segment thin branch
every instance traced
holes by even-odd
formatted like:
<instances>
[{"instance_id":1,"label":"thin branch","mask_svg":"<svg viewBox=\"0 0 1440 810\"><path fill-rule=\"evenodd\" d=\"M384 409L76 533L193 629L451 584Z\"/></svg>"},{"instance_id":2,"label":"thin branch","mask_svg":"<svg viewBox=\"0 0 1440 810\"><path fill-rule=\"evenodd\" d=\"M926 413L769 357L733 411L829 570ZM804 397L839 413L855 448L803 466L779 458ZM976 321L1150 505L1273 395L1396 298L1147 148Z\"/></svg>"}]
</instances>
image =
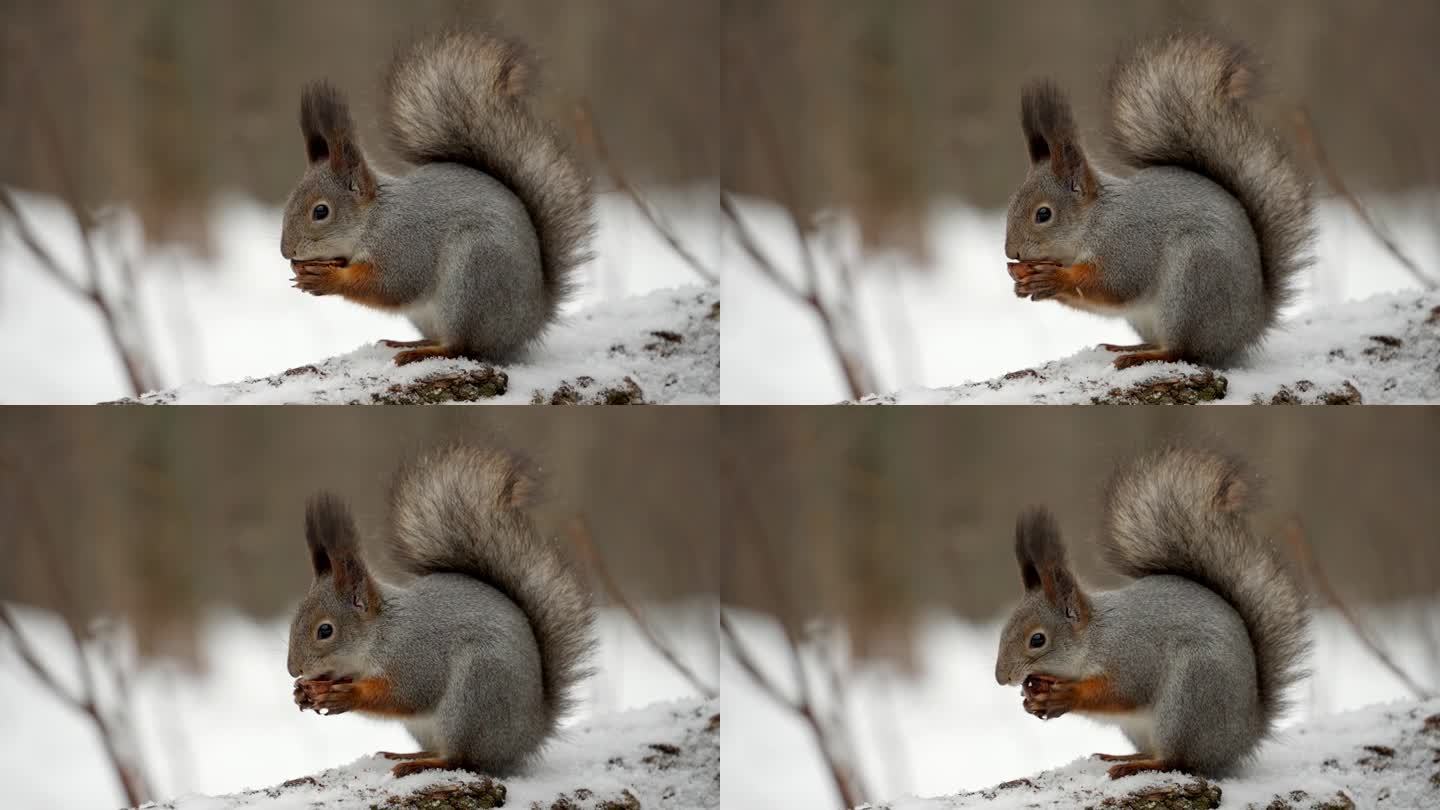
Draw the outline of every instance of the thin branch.
<instances>
[{"instance_id":1,"label":"thin branch","mask_svg":"<svg viewBox=\"0 0 1440 810\"><path fill-rule=\"evenodd\" d=\"M1324 174L1329 185L1353 210L1361 222L1393 257L1426 289L1436 289L1440 282L1423 271L1417 263L1402 251L1398 245L1380 226L1372 217L1355 194L1347 186L1320 143L1314 129L1308 110L1302 108L1296 112L1296 126L1300 140Z\"/></svg>"},{"instance_id":2,"label":"thin branch","mask_svg":"<svg viewBox=\"0 0 1440 810\"><path fill-rule=\"evenodd\" d=\"M810 729L815 738L836 789L847 809L860 805L864 799L855 788L852 776L834 754L829 743L829 737L808 695L808 691L804 686L803 668L801 673L802 697L799 701L787 697L772 680L766 677L757 664L753 655L743 643L722 610L719 621L722 634L728 645L732 656L752 680L768 695L783 707L798 715ZM799 658L798 650L791 644L792 654Z\"/></svg>"},{"instance_id":3,"label":"thin branch","mask_svg":"<svg viewBox=\"0 0 1440 810\"><path fill-rule=\"evenodd\" d=\"M821 298L816 288L803 289L785 276L759 246L758 242L741 216L737 206L727 191L722 191L720 197L722 211L734 227L741 247L751 259L761 274L788 296L811 310L818 318L830 349L841 367L851 398L858 400L873 389L861 365L847 349L840 337L837 320Z\"/></svg>"},{"instance_id":4,"label":"thin branch","mask_svg":"<svg viewBox=\"0 0 1440 810\"><path fill-rule=\"evenodd\" d=\"M794 239L800 251L805 283L804 289L778 272L774 263L764 258L753 236L742 222L733 200L722 189L720 206L739 234L742 247L769 280L797 301L810 308L819 317L831 351L840 365L852 398L856 400L875 389L867 371L870 366L840 339L840 318L822 294L819 265L799 213L802 209L798 186L786 161L779 131L765 101L764 87L757 77L748 54L741 54L732 62L747 87L746 96L750 101L752 120L771 173L778 186L781 204ZM862 343L854 303L853 271L848 262L841 261L839 276L844 297L838 314L845 316L855 342Z\"/></svg>"},{"instance_id":5,"label":"thin branch","mask_svg":"<svg viewBox=\"0 0 1440 810\"><path fill-rule=\"evenodd\" d=\"M133 395L138 396L155 388L148 369L150 353L145 345L136 346L125 334L121 316L127 316L136 335L142 334L135 302L134 278L128 271L122 272L122 278L130 287L122 298L125 312L120 311L105 294L100 263L92 237L96 224L82 203L80 189L70 164L63 152L63 134L45 92L36 92L34 101L37 111L33 118L45 131L40 139L47 149L61 187L60 197L73 219L80 238L88 284L83 283L64 271L54 255L45 248L7 190L0 188L0 205L15 223L22 242L55 280L73 294L91 303L100 314L109 340L123 366ZM33 67L41 63L25 42L17 39L14 44L21 53L19 63L28 73L26 78L30 87L42 87L43 81Z\"/></svg>"},{"instance_id":6,"label":"thin branch","mask_svg":"<svg viewBox=\"0 0 1440 810\"><path fill-rule=\"evenodd\" d=\"M96 729L107 757L131 807L137 806L149 800L151 793L141 767L126 760L117 741L118 731L100 710L94 678L80 635L68 618L61 617L75 656L81 680L81 695L72 695L61 686L57 678L43 664L5 605L0 602L0 623L8 629L22 660L41 682L62 702L88 716ZM75 606L75 602L56 552L56 547L43 507L30 479L21 477L19 469L0 456L0 469L19 484L14 487L28 499L38 540L33 543L44 562L51 585L61 604Z\"/></svg>"},{"instance_id":7,"label":"thin branch","mask_svg":"<svg viewBox=\"0 0 1440 810\"><path fill-rule=\"evenodd\" d=\"M582 100L576 105L576 127L581 141L590 144L618 189L629 197L644 218L678 256L698 275L708 284L718 284L718 276L704 265L684 244L648 202L630 182L619 164L607 147L594 124L593 116L588 104Z\"/></svg>"},{"instance_id":8,"label":"thin branch","mask_svg":"<svg viewBox=\"0 0 1440 810\"><path fill-rule=\"evenodd\" d=\"M588 528L582 520L577 519L572 523L570 533L575 544L599 579L612 602L618 604L628 613L650 645L702 695L707 698L715 698L719 694L682 661L669 644L662 639L639 610L626 596L607 568L594 543Z\"/></svg>"},{"instance_id":9,"label":"thin branch","mask_svg":"<svg viewBox=\"0 0 1440 810\"><path fill-rule=\"evenodd\" d=\"M1423 686L1404 671L1378 643L1356 614L1342 598L1331 582L1316 558L1303 530L1298 521L1291 521L1284 531L1285 537L1295 556L1305 570L1308 578L1325 601L1336 610L1351 628L1359 640L1380 663L1394 675L1419 699L1426 700L1434 696L1433 692Z\"/></svg>"},{"instance_id":10,"label":"thin branch","mask_svg":"<svg viewBox=\"0 0 1440 810\"><path fill-rule=\"evenodd\" d=\"M107 756L125 794L128 806L135 807L148 801L148 793L139 776L125 763L114 738L115 733L102 714L95 700L93 680L79 637L66 620L84 685L84 698L78 698L65 691L53 674L44 667L27 638L11 615L8 607L0 603L0 623L7 629L22 660L40 682L62 702L88 716L97 731Z\"/></svg>"}]
</instances>

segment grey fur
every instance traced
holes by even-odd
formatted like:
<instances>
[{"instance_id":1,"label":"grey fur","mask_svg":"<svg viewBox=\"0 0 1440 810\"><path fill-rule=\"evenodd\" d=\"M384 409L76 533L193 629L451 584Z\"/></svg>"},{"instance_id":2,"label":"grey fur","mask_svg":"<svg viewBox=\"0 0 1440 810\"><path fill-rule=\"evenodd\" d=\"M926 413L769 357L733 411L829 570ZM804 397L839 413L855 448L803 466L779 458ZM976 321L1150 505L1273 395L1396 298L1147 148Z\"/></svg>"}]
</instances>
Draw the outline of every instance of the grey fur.
<instances>
[{"instance_id":1,"label":"grey fur","mask_svg":"<svg viewBox=\"0 0 1440 810\"><path fill-rule=\"evenodd\" d=\"M501 776L523 768L557 732L559 721L574 705L574 689L590 671L587 664L593 651L593 615L588 592L555 545L538 534L526 509L535 484L516 458L494 450L455 445L406 464L394 482L388 549L404 569L418 578L404 587L375 582L366 571L352 540L340 554L351 571L358 571L380 597L373 610L356 606L335 576L336 564L316 565L316 578L291 627L290 674L303 678L383 676L390 684L406 723L423 748L465 768ZM335 627L334 637L320 641L313 630L324 621ZM339 500L322 498L320 513L333 514ZM346 536L332 530L320 536Z\"/></svg>"},{"instance_id":2,"label":"grey fur","mask_svg":"<svg viewBox=\"0 0 1440 810\"><path fill-rule=\"evenodd\" d=\"M391 147L415 168L400 177L377 174L364 162L343 96L327 83L313 83L302 96L302 131L310 164L287 204L281 252L292 261L340 259L372 265L380 279L379 301L364 302L405 313L424 336L468 356L489 361L510 361L543 335L574 288L576 268L589 259L588 245L594 229L589 183L549 126L531 110L531 67L520 46L488 34L454 32L421 40L393 60L386 77L386 131ZM311 213L320 201L333 211L326 221L315 221ZM340 133L328 140L316 133Z\"/></svg>"},{"instance_id":3,"label":"grey fur","mask_svg":"<svg viewBox=\"0 0 1440 810\"><path fill-rule=\"evenodd\" d=\"M1083 154L1066 97L1051 83L1030 84L1022 97L1022 126L1033 165L1010 202L1005 251L1014 260L1098 265L1102 288L1121 303L1066 301L1086 310L1126 317L1145 341L1177 352L1185 359L1222 368L1242 361L1277 321L1279 310L1293 298L1295 278L1311 263L1310 249L1314 237L1309 183L1290 159L1281 140L1256 122L1245 102L1256 81L1256 69L1244 51L1202 34L1178 34L1143 45L1115 66L1108 85L1105 130L1121 161L1138 171L1125 178L1099 172ZM1036 224L1033 213L1040 205L1053 209L1053 219Z\"/></svg>"},{"instance_id":4,"label":"grey fur","mask_svg":"<svg viewBox=\"0 0 1440 810\"><path fill-rule=\"evenodd\" d=\"M1136 581L1120 589L1087 595L1092 615L1088 622L1069 621L1033 576L1022 576L1027 593L1002 633L995 676L1001 684L1018 683L1034 672L1075 680L1104 674L1116 695L1137 708L1128 714L1095 713L1092 719L1119 724L1139 751L1179 769L1214 775L1225 774L1252 754L1287 706L1285 691L1306 675L1301 665L1308 651L1304 599L1273 550L1250 532L1248 511L1253 483L1237 463L1208 452L1171 448L1141 458L1116 474L1106 492L1101 547L1112 567ZM1022 567L1065 566L1063 550L1036 554L1031 543L1016 547ZM1047 634L1047 644L1033 651L1026 642L1037 629ZM1059 546L1058 533L1052 533L1051 545Z\"/></svg>"}]
</instances>

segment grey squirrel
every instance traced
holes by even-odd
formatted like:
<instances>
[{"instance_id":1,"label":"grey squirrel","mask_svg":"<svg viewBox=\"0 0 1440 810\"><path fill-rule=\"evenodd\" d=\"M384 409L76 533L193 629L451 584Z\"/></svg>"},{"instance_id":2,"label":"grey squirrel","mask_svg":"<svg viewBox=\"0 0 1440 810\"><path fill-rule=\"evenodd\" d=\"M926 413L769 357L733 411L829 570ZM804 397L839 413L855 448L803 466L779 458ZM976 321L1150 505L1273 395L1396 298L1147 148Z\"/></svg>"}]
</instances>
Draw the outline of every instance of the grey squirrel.
<instances>
[{"instance_id":1,"label":"grey squirrel","mask_svg":"<svg viewBox=\"0 0 1440 810\"><path fill-rule=\"evenodd\" d=\"M1035 81L1022 91L1022 127L1032 167L1008 205L1005 251L1016 296L1037 301L1052 298L1078 309L1126 318L1145 342L1134 346L1101 345L1122 354L1114 361L1119 369L1146 362L1183 360L1222 368L1240 362L1260 342L1294 294L1294 279L1312 260L1309 253L1314 236L1309 182L1303 178L1280 139L1257 123L1246 103L1257 82L1257 70L1245 51L1201 34L1178 34L1145 44L1115 65L1107 86L1105 131L1112 148L1125 165L1137 171L1125 178L1101 173L1082 148L1068 99L1052 81Z\"/></svg>"},{"instance_id":2,"label":"grey squirrel","mask_svg":"<svg viewBox=\"0 0 1440 810\"><path fill-rule=\"evenodd\" d=\"M1070 570L1054 517L1042 508L1024 511L1017 522L1015 549L1026 594L1001 633L995 676L1000 685L1023 684L1025 710L1046 721L1072 711L1119 726L1138 750L1134 755L1096 755L1115 764L1108 770L1112 779L1149 770L1180 770L1210 775L1224 774L1252 754L1287 707L1286 689L1306 676L1302 664L1309 647L1304 599L1271 547L1251 535L1248 512L1252 484L1238 463L1207 452L1173 447L1141 458L1114 476L1106 492L1100 544L1111 567L1135 580L1118 590L1098 592L1084 590Z\"/></svg>"},{"instance_id":3,"label":"grey squirrel","mask_svg":"<svg viewBox=\"0 0 1440 810\"><path fill-rule=\"evenodd\" d=\"M400 470L392 489L391 522L386 540L391 555L414 580L403 587L374 578L360 551L356 527L344 502L324 492L308 502L305 533L315 577L292 622L287 666L295 680L293 696L300 708L335 714L352 710L401 720L425 750L414 754L380 753L401 761L392 770L397 777L432 768L461 768L503 777L526 765L556 733L559 720L573 707L575 686L588 674L587 661L594 647L590 595L555 546L537 533L526 508L537 484L514 457L495 450L455 445L419 459Z\"/></svg>"},{"instance_id":4,"label":"grey squirrel","mask_svg":"<svg viewBox=\"0 0 1440 810\"><path fill-rule=\"evenodd\" d=\"M327 81L314 81L302 90L300 122L309 166L286 204L280 248L293 267L295 288L316 295L339 295L358 303L407 315L424 337L419 342L382 341L387 346L406 349L395 356L397 365L439 356L508 361L541 336L573 289L575 268L588 259L587 247L593 228L589 183L549 127L529 108L534 69L519 46L488 34L456 32L422 40L392 61L386 83L386 132L391 149L415 167L405 175L389 176L375 171L362 153L345 97Z\"/></svg>"}]
</instances>

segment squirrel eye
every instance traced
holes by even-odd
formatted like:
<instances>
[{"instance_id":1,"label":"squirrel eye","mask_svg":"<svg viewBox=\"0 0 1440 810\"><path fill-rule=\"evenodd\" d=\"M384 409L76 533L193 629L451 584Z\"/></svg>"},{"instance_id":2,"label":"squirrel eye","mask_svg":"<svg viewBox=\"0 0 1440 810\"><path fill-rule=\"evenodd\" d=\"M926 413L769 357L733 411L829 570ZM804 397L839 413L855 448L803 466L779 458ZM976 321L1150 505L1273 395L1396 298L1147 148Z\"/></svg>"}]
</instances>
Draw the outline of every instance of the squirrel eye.
<instances>
[{"instance_id":1,"label":"squirrel eye","mask_svg":"<svg viewBox=\"0 0 1440 810\"><path fill-rule=\"evenodd\" d=\"M329 215L330 211L328 205L319 202L312 210L312 217L316 222L325 220Z\"/></svg>"},{"instance_id":2,"label":"squirrel eye","mask_svg":"<svg viewBox=\"0 0 1440 810\"><path fill-rule=\"evenodd\" d=\"M1037 224L1042 224L1050 220L1052 216L1052 212L1050 208L1045 206L1040 206L1035 212L1034 219Z\"/></svg>"},{"instance_id":3,"label":"squirrel eye","mask_svg":"<svg viewBox=\"0 0 1440 810\"><path fill-rule=\"evenodd\" d=\"M317 628L316 632L317 638L322 640L327 639L333 635L333 626L329 623L322 623Z\"/></svg>"},{"instance_id":4,"label":"squirrel eye","mask_svg":"<svg viewBox=\"0 0 1440 810\"><path fill-rule=\"evenodd\" d=\"M1032 649L1037 649L1044 646L1046 639L1044 634L1038 632L1031 635L1029 639L1029 647Z\"/></svg>"}]
</instances>

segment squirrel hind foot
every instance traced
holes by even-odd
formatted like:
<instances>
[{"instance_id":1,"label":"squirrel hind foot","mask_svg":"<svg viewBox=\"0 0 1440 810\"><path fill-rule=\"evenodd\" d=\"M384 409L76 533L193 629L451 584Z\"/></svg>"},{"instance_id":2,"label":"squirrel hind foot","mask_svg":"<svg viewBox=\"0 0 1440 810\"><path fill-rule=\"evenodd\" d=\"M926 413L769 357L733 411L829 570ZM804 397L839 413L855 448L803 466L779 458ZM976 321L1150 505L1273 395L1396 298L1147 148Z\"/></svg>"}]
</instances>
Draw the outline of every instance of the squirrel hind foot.
<instances>
[{"instance_id":1,"label":"squirrel hind foot","mask_svg":"<svg viewBox=\"0 0 1440 810\"><path fill-rule=\"evenodd\" d=\"M464 357L468 355L459 347L437 343L399 351L394 358L395 365L399 366L434 358L446 359Z\"/></svg>"},{"instance_id":2,"label":"squirrel hind foot","mask_svg":"<svg viewBox=\"0 0 1440 810\"><path fill-rule=\"evenodd\" d=\"M1149 754L1140 753L1121 755L1113 755L1101 753L1096 753L1091 755L1094 758L1107 762L1131 762L1143 760L1151 758Z\"/></svg>"},{"instance_id":3,"label":"squirrel hind foot","mask_svg":"<svg viewBox=\"0 0 1440 810\"><path fill-rule=\"evenodd\" d=\"M375 756L394 761L405 761L425 759L435 759L439 757L435 752L427 751L422 751L411 753L400 753L385 751L377 751Z\"/></svg>"},{"instance_id":4,"label":"squirrel hind foot","mask_svg":"<svg viewBox=\"0 0 1440 810\"><path fill-rule=\"evenodd\" d=\"M427 770L449 770L464 769L457 763L444 757L434 756L412 759L400 762L392 768L392 773L396 778L400 778Z\"/></svg>"},{"instance_id":5,"label":"squirrel hind foot","mask_svg":"<svg viewBox=\"0 0 1440 810\"><path fill-rule=\"evenodd\" d=\"M1179 352L1171 349L1152 348L1147 350L1122 354L1114 360L1114 365L1117 370L1121 370L1145 363L1156 362L1177 362L1183 359Z\"/></svg>"},{"instance_id":6,"label":"squirrel hind foot","mask_svg":"<svg viewBox=\"0 0 1440 810\"><path fill-rule=\"evenodd\" d=\"M1121 762L1110 767L1107 772L1110 779L1118 779L1139 773L1150 771L1164 771L1175 770L1174 766L1165 760L1150 758L1144 758Z\"/></svg>"},{"instance_id":7,"label":"squirrel hind foot","mask_svg":"<svg viewBox=\"0 0 1440 810\"><path fill-rule=\"evenodd\" d=\"M430 347L439 345L438 341L431 339L425 339L406 341L383 339L378 342L382 347L391 348L404 349Z\"/></svg>"}]
</instances>

